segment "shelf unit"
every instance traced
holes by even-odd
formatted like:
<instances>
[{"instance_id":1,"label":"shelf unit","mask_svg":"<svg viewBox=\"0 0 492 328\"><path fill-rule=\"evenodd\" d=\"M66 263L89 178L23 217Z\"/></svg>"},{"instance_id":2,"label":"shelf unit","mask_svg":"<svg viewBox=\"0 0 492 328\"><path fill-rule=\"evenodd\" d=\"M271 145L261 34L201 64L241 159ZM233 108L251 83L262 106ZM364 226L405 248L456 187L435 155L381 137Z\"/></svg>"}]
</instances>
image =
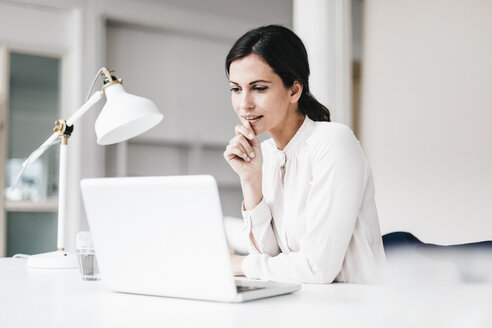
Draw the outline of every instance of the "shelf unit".
<instances>
[{"instance_id":1,"label":"shelf unit","mask_svg":"<svg viewBox=\"0 0 492 328\"><path fill-rule=\"evenodd\" d=\"M25 185L19 184L18 188L27 199L17 201L7 198L8 182L6 178L8 160L25 158L33 151L50 131L54 120L60 116L61 100L63 96L61 85L61 70L63 55L52 51L31 50L4 45L0 49L0 72L1 76L0 91L0 159L0 187L2 191L0 207L0 257L17 253L35 254L55 248L53 235L56 235L56 217L58 202L56 195L57 186L53 180L58 176L56 150L49 151L24 173ZM26 186L31 186L35 194L25 195L29 190ZM42 197L38 200L30 200L29 197Z\"/></svg>"},{"instance_id":2,"label":"shelf unit","mask_svg":"<svg viewBox=\"0 0 492 328\"><path fill-rule=\"evenodd\" d=\"M57 212L58 208L58 202L57 198L49 198L42 201L5 201L5 211L10 212Z\"/></svg>"}]
</instances>

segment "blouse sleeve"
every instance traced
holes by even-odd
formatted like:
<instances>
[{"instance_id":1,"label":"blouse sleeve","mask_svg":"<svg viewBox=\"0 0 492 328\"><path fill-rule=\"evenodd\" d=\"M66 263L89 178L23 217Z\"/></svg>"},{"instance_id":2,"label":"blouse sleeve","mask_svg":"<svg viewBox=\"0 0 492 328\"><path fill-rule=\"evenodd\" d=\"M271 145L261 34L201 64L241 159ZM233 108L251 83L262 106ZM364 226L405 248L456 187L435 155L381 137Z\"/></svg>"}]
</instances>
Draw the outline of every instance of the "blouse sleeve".
<instances>
[{"instance_id":1,"label":"blouse sleeve","mask_svg":"<svg viewBox=\"0 0 492 328\"><path fill-rule=\"evenodd\" d=\"M306 204L306 216L301 219L306 221L306 232L300 241L299 252L281 253L275 256L271 254L252 254L246 257L242 265L243 271L247 277L282 281L296 281L308 283L331 283L341 270L344 258L354 230L357 217L362 201L368 174L368 166L359 143L349 128L345 127L338 133L327 137L333 140L328 144L321 142L313 147L312 181Z\"/></svg>"},{"instance_id":2,"label":"blouse sleeve","mask_svg":"<svg viewBox=\"0 0 492 328\"><path fill-rule=\"evenodd\" d=\"M265 254L271 256L277 255L280 251L275 234L272 227L272 216L269 206L263 198L256 207L248 211L242 211L242 215L245 223L243 229L247 239L249 242L248 246L249 254ZM256 247L251 239L250 234L254 236ZM241 209L245 209L243 205Z\"/></svg>"}]
</instances>

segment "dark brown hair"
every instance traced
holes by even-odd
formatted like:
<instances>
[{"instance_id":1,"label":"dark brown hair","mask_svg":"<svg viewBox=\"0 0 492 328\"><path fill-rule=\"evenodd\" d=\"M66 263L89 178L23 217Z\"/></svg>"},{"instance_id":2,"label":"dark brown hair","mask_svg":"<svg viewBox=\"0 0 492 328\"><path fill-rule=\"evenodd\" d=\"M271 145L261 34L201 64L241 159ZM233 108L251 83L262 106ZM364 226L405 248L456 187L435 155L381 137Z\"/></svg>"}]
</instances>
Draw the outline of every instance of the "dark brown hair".
<instances>
[{"instance_id":1,"label":"dark brown hair","mask_svg":"<svg viewBox=\"0 0 492 328\"><path fill-rule=\"evenodd\" d=\"M299 110L311 119L315 121L330 121L330 112L326 107L316 100L309 90L309 76L310 72L307 53L304 45L299 37L288 28L278 25L269 25L256 28L247 32L237 40L230 50L226 58L225 68L228 77L231 63L236 60L243 58L253 53L261 57L273 70L282 80L285 87L290 88L296 80L304 87L298 104Z\"/></svg>"}]
</instances>

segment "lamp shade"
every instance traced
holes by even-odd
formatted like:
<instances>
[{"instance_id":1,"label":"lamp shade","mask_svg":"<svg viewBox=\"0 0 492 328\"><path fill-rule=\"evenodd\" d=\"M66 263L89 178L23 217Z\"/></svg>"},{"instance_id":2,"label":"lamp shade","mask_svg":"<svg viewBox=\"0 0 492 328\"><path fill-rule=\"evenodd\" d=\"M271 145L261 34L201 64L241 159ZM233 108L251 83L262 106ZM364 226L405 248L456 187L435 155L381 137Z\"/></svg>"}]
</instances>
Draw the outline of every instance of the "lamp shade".
<instances>
[{"instance_id":1,"label":"lamp shade","mask_svg":"<svg viewBox=\"0 0 492 328\"><path fill-rule=\"evenodd\" d=\"M95 129L97 137L97 143L101 145L107 145L127 140L143 133L155 126L163 119L163 115L159 111L154 103L149 99L133 95L126 92L120 83L116 83L106 87L105 92L107 101L96 121L95 125Z\"/></svg>"}]
</instances>

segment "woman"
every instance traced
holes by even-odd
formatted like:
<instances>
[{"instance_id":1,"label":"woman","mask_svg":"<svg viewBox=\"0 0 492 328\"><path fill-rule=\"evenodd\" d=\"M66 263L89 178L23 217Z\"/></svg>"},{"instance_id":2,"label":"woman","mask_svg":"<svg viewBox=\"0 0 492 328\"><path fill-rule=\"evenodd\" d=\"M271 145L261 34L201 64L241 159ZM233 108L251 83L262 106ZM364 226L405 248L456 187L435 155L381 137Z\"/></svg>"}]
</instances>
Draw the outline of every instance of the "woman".
<instances>
[{"instance_id":1,"label":"woman","mask_svg":"<svg viewBox=\"0 0 492 328\"><path fill-rule=\"evenodd\" d=\"M231 88L232 105L242 124L235 127L235 137L231 139L224 153L224 157L240 178L244 200L242 211L249 243L249 256L231 255L234 272L252 278L310 283L353 282L369 283L377 280L379 265L385 260L374 197L374 187L371 172L358 142L349 128L341 124L331 123L328 109L318 102L309 92L309 67L306 50L301 40L290 30L282 26L270 25L249 31L235 43L226 58L226 70ZM256 136L269 132L271 138L260 144Z\"/></svg>"}]
</instances>

